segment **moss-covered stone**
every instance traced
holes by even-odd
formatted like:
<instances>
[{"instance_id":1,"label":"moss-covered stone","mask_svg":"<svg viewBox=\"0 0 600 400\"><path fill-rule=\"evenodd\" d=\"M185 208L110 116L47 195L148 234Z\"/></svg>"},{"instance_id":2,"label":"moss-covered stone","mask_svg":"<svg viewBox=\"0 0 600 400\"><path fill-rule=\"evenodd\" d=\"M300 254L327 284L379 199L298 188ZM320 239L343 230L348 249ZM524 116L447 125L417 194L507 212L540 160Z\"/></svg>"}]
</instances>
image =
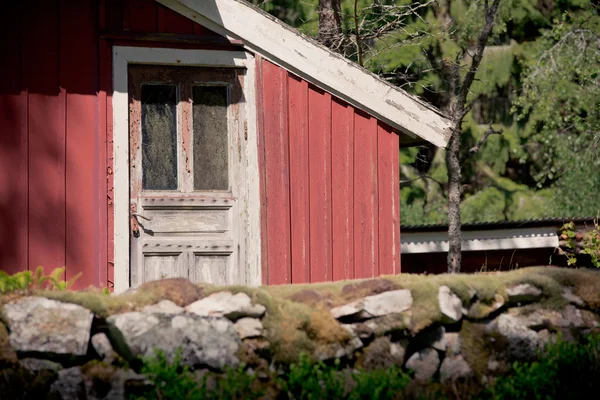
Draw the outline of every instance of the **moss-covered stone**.
<instances>
[{"instance_id":1,"label":"moss-covered stone","mask_svg":"<svg viewBox=\"0 0 600 400\"><path fill-rule=\"evenodd\" d=\"M17 355L14 349L11 347L10 342L9 334L4 324L0 322L0 369L13 367L18 361Z\"/></svg>"}]
</instances>

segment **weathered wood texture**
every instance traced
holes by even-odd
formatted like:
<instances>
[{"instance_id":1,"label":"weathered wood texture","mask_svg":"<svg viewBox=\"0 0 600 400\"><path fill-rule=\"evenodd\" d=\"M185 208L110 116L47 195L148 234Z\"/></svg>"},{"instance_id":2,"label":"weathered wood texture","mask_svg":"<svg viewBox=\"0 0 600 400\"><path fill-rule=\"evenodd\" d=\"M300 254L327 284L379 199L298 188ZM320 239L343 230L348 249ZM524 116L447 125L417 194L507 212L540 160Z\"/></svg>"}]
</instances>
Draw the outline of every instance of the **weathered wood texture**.
<instances>
[{"instance_id":1,"label":"weathered wood texture","mask_svg":"<svg viewBox=\"0 0 600 400\"><path fill-rule=\"evenodd\" d=\"M400 272L400 258L398 133L373 118L264 59L259 65L258 99L264 106L259 109L259 120L265 129L259 129L260 139L264 146L262 215L267 229L263 240L268 247L268 259L263 270L263 284L304 283L369 277Z\"/></svg>"},{"instance_id":2,"label":"weathered wood texture","mask_svg":"<svg viewBox=\"0 0 600 400\"><path fill-rule=\"evenodd\" d=\"M111 44L130 44L124 39L102 39L104 32L121 33L175 34L186 35L181 46L188 48L215 48L215 39L200 40L202 36L214 38L218 35L152 0L63 0L51 1L33 0L28 2L9 2L4 4L0 17L0 142L0 269L12 273L43 265L47 270L66 265L66 279L83 272L75 287L83 288L90 285L111 286L113 281L112 158L112 89ZM181 47L174 43L161 43L160 47ZM190 43L190 34L198 39L198 44ZM162 40L160 35L154 35L155 41ZM156 41L143 44L156 46Z\"/></svg>"}]
</instances>

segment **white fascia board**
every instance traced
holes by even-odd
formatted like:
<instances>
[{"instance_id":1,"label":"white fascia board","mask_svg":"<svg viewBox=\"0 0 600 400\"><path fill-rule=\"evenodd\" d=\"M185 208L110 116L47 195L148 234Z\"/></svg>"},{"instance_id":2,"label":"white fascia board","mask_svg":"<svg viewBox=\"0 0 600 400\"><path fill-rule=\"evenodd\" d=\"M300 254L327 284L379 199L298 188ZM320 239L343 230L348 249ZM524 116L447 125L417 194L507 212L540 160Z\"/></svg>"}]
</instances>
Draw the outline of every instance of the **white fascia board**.
<instances>
[{"instance_id":1,"label":"white fascia board","mask_svg":"<svg viewBox=\"0 0 600 400\"><path fill-rule=\"evenodd\" d=\"M483 231L470 231L462 233L462 251L476 251L516 249L543 248L551 248L558 247L559 240L555 228L528 228L524 229L507 229ZM424 253L447 252L449 247L447 232L418 232L414 233L401 233L401 254L407 254Z\"/></svg>"},{"instance_id":2,"label":"white fascia board","mask_svg":"<svg viewBox=\"0 0 600 400\"><path fill-rule=\"evenodd\" d=\"M156 0L160 3L215 32L224 36L241 41L247 49L257 53L293 73L364 111L404 133L421 138L439 147L446 147L449 139L449 120L438 110L400 89L382 80L372 73L323 46L254 6L242 0Z\"/></svg>"}]
</instances>

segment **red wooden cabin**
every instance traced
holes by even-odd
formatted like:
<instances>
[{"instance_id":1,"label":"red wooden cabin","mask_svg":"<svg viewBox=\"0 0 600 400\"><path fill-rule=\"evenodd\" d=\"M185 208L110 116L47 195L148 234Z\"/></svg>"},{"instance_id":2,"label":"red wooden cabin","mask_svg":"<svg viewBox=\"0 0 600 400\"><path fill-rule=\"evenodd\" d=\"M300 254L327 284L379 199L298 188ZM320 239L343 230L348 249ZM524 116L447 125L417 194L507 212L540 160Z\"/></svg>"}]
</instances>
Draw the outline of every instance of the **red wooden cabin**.
<instances>
[{"instance_id":1,"label":"red wooden cabin","mask_svg":"<svg viewBox=\"0 0 600 400\"><path fill-rule=\"evenodd\" d=\"M0 267L10 273L42 265L48 269L66 265L66 279L82 271L78 286L108 286L120 291L148 280L171 275L215 283L274 284L339 280L400 272L399 178L398 145L427 141L445 147L448 122L440 113L241 0L42 0L4 3L0 15L0 219Z\"/></svg>"}]
</instances>

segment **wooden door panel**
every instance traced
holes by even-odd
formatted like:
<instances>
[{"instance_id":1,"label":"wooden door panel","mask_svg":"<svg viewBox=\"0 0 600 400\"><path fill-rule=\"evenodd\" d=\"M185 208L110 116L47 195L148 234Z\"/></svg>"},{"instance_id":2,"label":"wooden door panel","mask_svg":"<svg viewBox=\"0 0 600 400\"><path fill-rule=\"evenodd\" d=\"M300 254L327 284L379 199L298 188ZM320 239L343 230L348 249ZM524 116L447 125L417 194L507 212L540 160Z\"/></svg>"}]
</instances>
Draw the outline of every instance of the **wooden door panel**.
<instances>
[{"instance_id":1,"label":"wooden door panel","mask_svg":"<svg viewBox=\"0 0 600 400\"><path fill-rule=\"evenodd\" d=\"M192 269L190 270L189 279L193 282L210 282L217 285L225 285L234 280L232 274L230 255L214 255L198 253L194 253L193 258Z\"/></svg>"},{"instance_id":2,"label":"wooden door panel","mask_svg":"<svg viewBox=\"0 0 600 400\"><path fill-rule=\"evenodd\" d=\"M143 272L142 279L144 282L161 279L175 277L186 277L189 275L188 270L188 260L189 258L187 253L163 253L161 254L153 253L144 254L143 263Z\"/></svg>"},{"instance_id":3,"label":"wooden door panel","mask_svg":"<svg viewBox=\"0 0 600 400\"><path fill-rule=\"evenodd\" d=\"M145 229L152 232L154 236L171 234L194 235L201 233L224 233L228 231L231 223L229 210L200 210L194 209L190 210L172 209L164 209L144 212L144 215L152 219L143 223Z\"/></svg>"},{"instance_id":4,"label":"wooden door panel","mask_svg":"<svg viewBox=\"0 0 600 400\"><path fill-rule=\"evenodd\" d=\"M240 250L244 242L245 210L245 142L243 135L245 116L242 91L243 71L235 69L150 66L129 66L130 117L130 193L132 208L132 224L139 225L139 230L132 232L130 243L131 249L130 284L135 287L146 281L170 277L184 277L196 282L205 282L215 284L245 284L244 255Z\"/></svg>"}]
</instances>

